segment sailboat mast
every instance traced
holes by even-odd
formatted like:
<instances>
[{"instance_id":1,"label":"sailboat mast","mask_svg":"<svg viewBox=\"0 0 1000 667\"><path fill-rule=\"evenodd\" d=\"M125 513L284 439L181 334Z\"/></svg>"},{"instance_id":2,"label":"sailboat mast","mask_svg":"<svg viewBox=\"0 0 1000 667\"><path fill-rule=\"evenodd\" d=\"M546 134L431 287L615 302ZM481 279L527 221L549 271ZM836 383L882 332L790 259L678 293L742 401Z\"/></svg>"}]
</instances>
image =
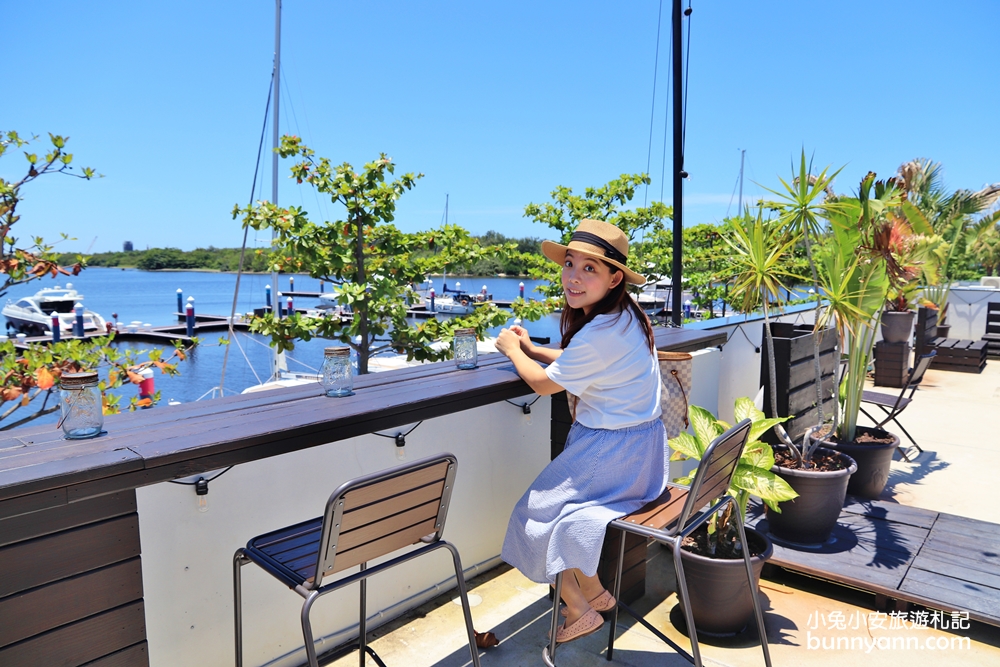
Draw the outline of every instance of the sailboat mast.
<instances>
[{"instance_id":1,"label":"sailboat mast","mask_svg":"<svg viewBox=\"0 0 1000 667\"><path fill-rule=\"evenodd\" d=\"M447 296L448 289L447 284L447 269L446 264L443 269L443 281L442 279L443 287L442 296ZM447 226L448 222L448 217L449 195L450 194L446 193L446 203L444 215L444 225Z\"/></svg>"},{"instance_id":2,"label":"sailboat mast","mask_svg":"<svg viewBox=\"0 0 1000 667\"><path fill-rule=\"evenodd\" d=\"M682 263L683 205L683 180L684 176L683 133L682 40L681 24L682 20L681 0L672 0L672 32L673 46L672 50L673 96L673 221L671 293L671 319L674 326L681 326L682 292L683 288Z\"/></svg>"},{"instance_id":3,"label":"sailboat mast","mask_svg":"<svg viewBox=\"0 0 1000 667\"><path fill-rule=\"evenodd\" d=\"M272 164L272 204L278 205L278 179L279 157L277 150L280 144L279 121L280 67L281 27L281 15L282 5L281 0L275 0L275 40L273 82ZM275 297L273 305L273 312L280 312L282 306L278 295L280 291L277 272L272 269L271 278ZM272 350L271 378L279 378L281 363L281 353ZM272 229L272 245L276 237L276 232Z\"/></svg>"}]
</instances>

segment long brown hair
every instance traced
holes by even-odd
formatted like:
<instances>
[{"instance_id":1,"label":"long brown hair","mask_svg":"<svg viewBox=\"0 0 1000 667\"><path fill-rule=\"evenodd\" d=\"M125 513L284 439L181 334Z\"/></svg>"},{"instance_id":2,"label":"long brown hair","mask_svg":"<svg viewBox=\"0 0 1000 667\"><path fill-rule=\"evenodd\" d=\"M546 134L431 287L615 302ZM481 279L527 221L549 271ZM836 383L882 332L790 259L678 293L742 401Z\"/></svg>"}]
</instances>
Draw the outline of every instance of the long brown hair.
<instances>
[{"instance_id":1,"label":"long brown hair","mask_svg":"<svg viewBox=\"0 0 1000 667\"><path fill-rule=\"evenodd\" d=\"M651 323L649 319L639 305L626 291L626 280L622 280L609 291L607 295L594 305L589 314L586 314L582 308L573 308L565 303L560 320L560 330L562 334L560 348L564 349L568 346L574 335L598 315L612 313L617 313L619 318L625 314L638 320L646 337L651 354L655 353L655 341ZM601 262L609 267L613 275L620 270L616 267L611 265L606 262Z\"/></svg>"}]
</instances>

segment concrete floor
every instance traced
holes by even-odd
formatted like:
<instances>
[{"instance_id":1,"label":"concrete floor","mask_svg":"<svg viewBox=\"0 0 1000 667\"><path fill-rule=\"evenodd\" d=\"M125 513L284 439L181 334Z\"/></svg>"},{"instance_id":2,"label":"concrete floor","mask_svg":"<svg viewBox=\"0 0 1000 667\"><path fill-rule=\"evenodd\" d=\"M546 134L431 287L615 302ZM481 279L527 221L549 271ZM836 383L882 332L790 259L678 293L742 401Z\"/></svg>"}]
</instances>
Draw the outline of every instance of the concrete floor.
<instances>
[{"instance_id":1,"label":"concrete floor","mask_svg":"<svg viewBox=\"0 0 1000 667\"><path fill-rule=\"evenodd\" d=\"M900 627L897 620L875 612L873 595L773 569L760 584L773 665L840 665L855 659L867 665L1000 665L1000 629L973 622L958 630ZM911 463L896 460L883 498L907 505L937 510L1000 524L1000 505L990 499L1000 465L1000 425L1000 362L992 361L980 376L930 370L901 420L925 450ZM539 666L549 624L548 586L532 583L505 565L469 582L476 630L495 632L502 644L480 651L483 666ZM458 667L471 664L459 605L445 595L375 631L371 643L388 665L411 667ZM647 595L635 605L648 620L682 646L689 646L687 637L674 626L679 616L671 561L666 550L654 544L649 551ZM622 615L612 664L634 667L689 664L645 629ZM701 641L703 659L706 665L755 666L764 664L755 630L732 639ZM587 667L606 664L607 633L608 623L599 633L559 647L557 664ZM356 653L331 663L338 666L358 664Z\"/></svg>"}]
</instances>

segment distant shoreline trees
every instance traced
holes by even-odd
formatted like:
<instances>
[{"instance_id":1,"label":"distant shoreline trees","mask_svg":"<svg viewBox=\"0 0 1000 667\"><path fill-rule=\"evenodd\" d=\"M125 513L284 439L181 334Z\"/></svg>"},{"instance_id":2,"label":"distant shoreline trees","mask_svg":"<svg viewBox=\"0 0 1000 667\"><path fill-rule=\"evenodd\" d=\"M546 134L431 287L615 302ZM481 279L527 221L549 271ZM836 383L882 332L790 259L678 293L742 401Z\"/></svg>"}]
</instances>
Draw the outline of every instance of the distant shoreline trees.
<instances>
[{"instance_id":1,"label":"distant shoreline trees","mask_svg":"<svg viewBox=\"0 0 1000 667\"><path fill-rule=\"evenodd\" d=\"M209 247L186 251L175 248L153 248L128 252L108 252L91 254L87 258L87 267L132 268L149 271L164 270L201 270L225 272L236 272L239 267L240 248ZM516 244L518 251L508 258L485 258L465 266L449 267L449 274L485 277L498 275L527 276L529 267L520 254L524 253L541 255L540 250L541 238L511 238L494 231L490 231L476 238L482 245ZM244 271L251 273L269 273L270 269L266 255L248 251L245 257ZM63 265L74 263L78 256L74 254L59 255L58 261ZM434 251L426 250L422 254L431 255Z\"/></svg>"}]
</instances>

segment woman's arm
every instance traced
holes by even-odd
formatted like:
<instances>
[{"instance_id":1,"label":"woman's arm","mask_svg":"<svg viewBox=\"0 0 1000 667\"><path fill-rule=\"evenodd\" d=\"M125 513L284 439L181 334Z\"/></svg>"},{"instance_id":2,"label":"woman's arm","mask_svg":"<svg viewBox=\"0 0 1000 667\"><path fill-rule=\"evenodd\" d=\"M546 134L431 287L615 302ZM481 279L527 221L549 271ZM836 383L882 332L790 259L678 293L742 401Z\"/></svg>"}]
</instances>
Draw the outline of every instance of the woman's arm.
<instances>
[{"instance_id":1,"label":"woman's arm","mask_svg":"<svg viewBox=\"0 0 1000 667\"><path fill-rule=\"evenodd\" d=\"M497 339L496 344L497 349L511 359L519 375L531 388L534 392L540 395L550 395L563 390L563 388L547 376L543 368L522 349L520 335L508 329L503 329ZM547 348L534 348L538 350L547 350ZM558 356L557 353L552 359ZM556 351L561 353L561 349Z\"/></svg>"},{"instance_id":2,"label":"woman's arm","mask_svg":"<svg viewBox=\"0 0 1000 667\"><path fill-rule=\"evenodd\" d=\"M562 353L562 349L536 346L531 340L526 329L518 325L510 326L510 331L518 336L520 343L520 348L529 358L544 364L550 364L558 358Z\"/></svg>"}]
</instances>

